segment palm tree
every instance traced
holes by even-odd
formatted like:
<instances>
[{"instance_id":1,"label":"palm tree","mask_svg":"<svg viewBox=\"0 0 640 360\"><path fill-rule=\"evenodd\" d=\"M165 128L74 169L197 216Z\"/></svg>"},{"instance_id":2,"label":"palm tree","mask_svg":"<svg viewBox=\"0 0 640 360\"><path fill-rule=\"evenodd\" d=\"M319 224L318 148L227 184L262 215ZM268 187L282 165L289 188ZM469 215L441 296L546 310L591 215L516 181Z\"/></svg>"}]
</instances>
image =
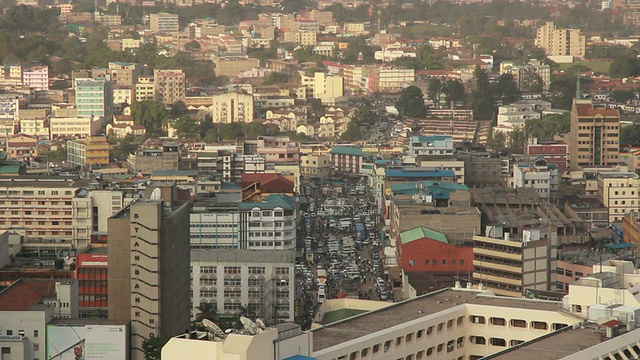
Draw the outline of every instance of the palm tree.
<instances>
[{"instance_id":1,"label":"palm tree","mask_svg":"<svg viewBox=\"0 0 640 360\"><path fill-rule=\"evenodd\" d=\"M197 307L198 313L196 316L196 322L200 323L203 319L207 319L217 323L218 317L216 304L210 303L202 303Z\"/></svg>"}]
</instances>

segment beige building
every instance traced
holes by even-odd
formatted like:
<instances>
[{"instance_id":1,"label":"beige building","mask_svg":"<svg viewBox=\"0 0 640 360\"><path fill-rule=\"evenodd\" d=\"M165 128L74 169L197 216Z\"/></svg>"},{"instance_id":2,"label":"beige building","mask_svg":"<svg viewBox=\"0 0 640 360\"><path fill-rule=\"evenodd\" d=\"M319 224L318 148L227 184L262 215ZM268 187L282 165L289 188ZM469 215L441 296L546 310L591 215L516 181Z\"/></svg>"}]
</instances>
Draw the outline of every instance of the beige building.
<instances>
[{"instance_id":1,"label":"beige building","mask_svg":"<svg viewBox=\"0 0 640 360\"><path fill-rule=\"evenodd\" d=\"M626 214L630 212L635 212L640 211L640 179L637 174L630 172L598 172L598 200L608 209L609 223L622 221Z\"/></svg>"},{"instance_id":2,"label":"beige building","mask_svg":"<svg viewBox=\"0 0 640 360\"><path fill-rule=\"evenodd\" d=\"M319 99L326 104L335 104L336 100L344 95L344 82L342 77L337 75L327 74L323 72L317 72L314 74L313 97Z\"/></svg>"},{"instance_id":3,"label":"beige building","mask_svg":"<svg viewBox=\"0 0 640 360\"><path fill-rule=\"evenodd\" d=\"M573 104L571 113L570 132L570 167L572 171L581 169L587 166L613 166L619 164L619 146L620 116L618 110L595 108L590 100L580 100L576 99Z\"/></svg>"},{"instance_id":4,"label":"beige building","mask_svg":"<svg viewBox=\"0 0 640 360\"><path fill-rule=\"evenodd\" d=\"M538 28L535 41L535 45L543 48L546 52L547 56L572 56L580 59L584 59L586 55L586 36L581 33L581 30L577 29L558 29L553 22L548 22Z\"/></svg>"},{"instance_id":5,"label":"beige building","mask_svg":"<svg viewBox=\"0 0 640 360\"><path fill-rule=\"evenodd\" d=\"M81 117L76 116L72 117L52 117L49 119L50 125L50 135L51 139L68 138L83 138L98 134L100 132L102 124L102 118L88 117Z\"/></svg>"},{"instance_id":6,"label":"beige building","mask_svg":"<svg viewBox=\"0 0 640 360\"><path fill-rule=\"evenodd\" d=\"M186 96L186 81L184 72L181 70L162 70L154 69L155 100L160 101L166 104L172 104L179 100L183 100Z\"/></svg>"},{"instance_id":7,"label":"beige building","mask_svg":"<svg viewBox=\"0 0 640 360\"><path fill-rule=\"evenodd\" d=\"M487 289L498 295L517 297L523 296L526 288L547 291L554 291L556 286L557 236L555 229L551 227L523 230L519 238L509 233L508 229L504 229L500 226L487 226L487 233L484 237L479 235L473 236L474 270L472 278L474 282L480 282Z\"/></svg>"},{"instance_id":8,"label":"beige building","mask_svg":"<svg viewBox=\"0 0 640 360\"><path fill-rule=\"evenodd\" d=\"M155 89L154 78L148 77L140 77L138 81L135 85L135 101L154 100L155 98Z\"/></svg>"},{"instance_id":9,"label":"beige building","mask_svg":"<svg viewBox=\"0 0 640 360\"><path fill-rule=\"evenodd\" d=\"M109 145L105 136L91 136L86 138L75 140L71 140L67 142L67 160L70 165L83 168L99 167L110 163Z\"/></svg>"},{"instance_id":10,"label":"beige building","mask_svg":"<svg viewBox=\"0 0 640 360\"><path fill-rule=\"evenodd\" d=\"M308 31L304 31L302 30L295 33L296 39L295 43L304 46L315 46L317 43L317 34L316 32Z\"/></svg>"},{"instance_id":11,"label":"beige building","mask_svg":"<svg viewBox=\"0 0 640 360\"><path fill-rule=\"evenodd\" d=\"M120 104L129 104L129 105L133 103L135 99L135 85L117 85L113 87L113 105Z\"/></svg>"},{"instance_id":12,"label":"beige building","mask_svg":"<svg viewBox=\"0 0 640 360\"><path fill-rule=\"evenodd\" d=\"M109 240L108 255L109 259L108 273L109 320L130 321L131 340L130 344L132 360L144 360L142 342L151 336L168 337L177 335L189 327L190 302L189 297L189 203L178 204L173 202L171 193L176 190L171 187L154 189L153 200L140 199L119 211L108 220L108 234ZM163 197L169 200L157 199Z\"/></svg>"},{"instance_id":13,"label":"beige building","mask_svg":"<svg viewBox=\"0 0 640 360\"><path fill-rule=\"evenodd\" d=\"M161 13L151 14L150 13L149 18L150 30L155 33L177 33L179 30L179 19L177 14Z\"/></svg>"},{"instance_id":14,"label":"beige building","mask_svg":"<svg viewBox=\"0 0 640 360\"><path fill-rule=\"evenodd\" d=\"M213 102L211 109L213 123L232 123L236 122L243 123L253 122L253 103L254 99L252 95L239 92L232 92L213 96Z\"/></svg>"},{"instance_id":15,"label":"beige building","mask_svg":"<svg viewBox=\"0 0 640 360\"><path fill-rule=\"evenodd\" d=\"M238 76L240 73L260 67L260 63L259 59L249 58L246 56L214 56L213 61L215 66L214 70L216 76L224 76L231 77Z\"/></svg>"},{"instance_id":16,"label":"beige building","mask_svg":"<svg viewBox=\"0 0 640 360\"><path fill-rule=\"evenodd\" d=\"M331 173L330 155L305 155L301 156L300 165L302 175L306 178L315 177L325 178L329 177Z\"/></svg>"}]
</instances>

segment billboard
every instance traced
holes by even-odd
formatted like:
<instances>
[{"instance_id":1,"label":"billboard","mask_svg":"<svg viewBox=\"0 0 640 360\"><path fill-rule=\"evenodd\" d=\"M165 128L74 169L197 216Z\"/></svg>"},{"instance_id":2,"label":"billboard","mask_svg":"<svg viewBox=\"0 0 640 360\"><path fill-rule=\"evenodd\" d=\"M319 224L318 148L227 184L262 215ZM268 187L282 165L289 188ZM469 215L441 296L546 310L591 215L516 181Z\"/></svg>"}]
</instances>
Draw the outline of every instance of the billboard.
<instances>
[{"instance_id":1,"label":"billboard","mask_svg":"<svg viewBox=\"0 0 640 360\"><path fill-rule=\"evenodd\" d=\"M47 360L123 360L128 358L127 339L127 330L125 325L53 325L49 324L47 328Z\"/></svg>"}]
</instances>

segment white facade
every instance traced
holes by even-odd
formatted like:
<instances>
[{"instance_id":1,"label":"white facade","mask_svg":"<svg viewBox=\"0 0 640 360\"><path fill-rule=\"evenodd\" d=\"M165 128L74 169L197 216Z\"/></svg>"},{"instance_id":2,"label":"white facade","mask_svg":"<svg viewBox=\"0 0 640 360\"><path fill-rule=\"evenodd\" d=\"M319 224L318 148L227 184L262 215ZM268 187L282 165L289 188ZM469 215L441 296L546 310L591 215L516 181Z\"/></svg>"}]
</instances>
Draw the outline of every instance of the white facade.
<instances>
[{"instance_id":1,"label":"white facade","mask_svg":"<svg viewBox=\"0 0 640 360\"><path fill-rule=\"evenodd\" d=\"M544 164L513 164L513 188L535 188L542 199L550 199L552 193L557 193L559 182L559 172L557 167Z\"/></svg>"},{"instance_id":2,"label":"white facade","mask_svg":"<svg viewBox=\"0 0 640 360\"><path fill-rule=\"evenodd\" d=\"M271 323L290 322L294 321L295 276L295 249L284 251L228 250L192 250L191 257L192 278L191 282L192 292L192 320L199 314L198 306L204 303L215 304L218 316L231 318L240 311L241 306L247 306L259 317Z\"/></svg>"},{"instance_id":3,"label":"white facade","mask_svg":"<svg viewBox=\"0 0 640 360\"><path fill-rule=\"evenodd\" d=\"M3 360L7 357L12 360L35 359L45 359L46 349L46 324L53 319L53 307L46 307L42 305L38 305L36 309L24 311L0 311L0 346Z\"/></svg>"},{"instance_id":4,"label":"white facade","mask_svg":"<svg viewBox=\"0 0 640 360\"><path fill-rule=\"evenodd\" d=\"M455 152L454 142L452 136L444 135L437 135L433 136L418 136L410 138L409 147L409 156L426 155L453 155Z\"/></svg>"},{"instance_id":5,"label":"white facade","mask_svg":"<svg viewBox=\"0 0 640 360\"><path fill-rule=\"evenodd\" d=\"M101 128L102 122L102 117L51 117L49 120L49 126L51 139L66 138L83 138L98 134Z\"/></svg>"},{"instance_id":6,"label":"white facade","mask_svg":"<svg viewBox=\"0 0 640 360\"><path fill-rule=\"evenodd\" d=\"M212 117L213 123L232 123L236 122L243 123L253 122L253 96L249 94L239 93L233 93L222 94L213 96L213 103L211 107Z\"/></svg>"},{"instance_id":7,"label":"white facade","mask_svg":"<svg viewBox=\"0 0 640 360\"><path fill-rule=\"evenodd\" d=\"M36 66L23 71L23 85L28 86L40 91L45 90L49 90L49 70L48 66Z\"/></svg>"}]
</instances>

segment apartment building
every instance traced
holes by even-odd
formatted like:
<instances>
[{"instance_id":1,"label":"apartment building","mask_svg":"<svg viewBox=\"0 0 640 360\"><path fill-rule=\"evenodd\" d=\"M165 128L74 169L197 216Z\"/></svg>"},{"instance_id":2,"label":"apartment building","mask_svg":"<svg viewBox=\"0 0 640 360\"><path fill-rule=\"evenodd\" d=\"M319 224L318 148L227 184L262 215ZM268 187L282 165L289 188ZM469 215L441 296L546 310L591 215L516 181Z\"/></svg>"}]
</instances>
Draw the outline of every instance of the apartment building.
<instances>
[{"instance_id":1,"label":"apartment building","mask_svg":"<svg viewBox=\"0 0 640 360\"><path fill-rule=\"evenodd\" d=\"M177 33L179 30L179 20L177 14L161 13L155 14L149 14L149 20L150 30L155 33Z\"/></svg>"},{"instance_id":2,"label":"apartment building","mask_svg":"<svg viewBox=\"0 0 640 360\"><path fill-rule=\"evenodd\" d=\"M91 136L83 139L71 140L67 141L67 160L70 165L83 168L95 166L97 167L110 164L109 146L105 136Z\"/></svg>"},{"instance_id":3,"label":"apartment building","mask_svg":"<svg viewBox=\"0 0 640 360\"><path fill-rule=\"evenodd\" d=\"M253 103L254 99L251 94L236 92L231 92L223 94L214 95L211 110L213 123L234 123L236 122L243 123L253 122Z\"/></svg>"},{"instance_id":4,"label":"apartment building","mask_svg":"<svg viewBox=\"0 0 640 360\"><path fill-rule=\"evenodd\" d=\"M558 246L557 234L554 227L523 229L520 234L511 234L508 229L498 226L487 226L487 234L483 236L477 235L473 237L474 270L472 281L481 283L487 289L492 291L497 295L521 297L527 288L548 291L555 290L556 280L557 244Z\"/></svg>"},{"instance_id":5,"label":"apartment building","mask_svg":"<svg viewBox=\"0 0 640 360\"><path fill-rule=\"evenodd\" d=\"M147 100L155 100L155 89L154 78L150 77L139 77L138 81L135 85L135 100L139 102Z\"/></svg>"},{"instance_id":6,"label":"apartment building","mask_svg":"<svg viewBox=\"0 0 640 360\"><path fill-rule=\"evenodd\" d=\"M455 152L454 142L452 137L447 135L435 135L433 136L415 136L410 138L409 143L409 156L426 155L453 155Z\"/></svg>"},{"instance_id":7,"label":"apartment building","mask_svg":"<svg viewBox=\"0 0 640 360\"><path fill-rule=\"evenodd\" d=\"M241 306L246 306L259 317L273 324L283 322L293 322L294 318L295 280L295 248L285 250L201 250L192 250L191 255L192 281L192 319L198 315L198 307L205 303L213 304L221 322L234 323Z\"/></svg>"},{"instance_id":8,"label":"apartment building","mask_svg":"<svg viewBox=\"0 0 640 360\"><path fill-rule=\"evenodd\" d=\"M184 72L181 70L162 70L154 69L155 100L160 101L168 105L172 104L179 100L183 100L186 96L186 80Z\"/></svg>"},{"instance_id":9,"label":"apartment building","mask_svg":"<svg viewBox=\"0 0 640 360\"><path fill-rule=\"evenodd\" d=\"M108 69L111 70L111 75L113 83L117 85L133 85L137 83L138 78L142 72L142 66L136 63L116 62L109 62Z\"/></svg>"},{"instance_id":10,"label":"apartment building","mask_svg":"<svg viewBox=\"0 0 640 360\"><path fill-rule=\"evenodd\" d=\"M558 188L560 181L558 167L553 163L549 163L544 159L539 159L532 163L524 163L520 162L513 165L513 177L512 184L513 188L535 188L542 199L548 200L558 193Z\"/></svg>"},{"instance_id":11,"label":"apartment building","mask_svg":"<svg viewBox=\"0 0 640 360\"><path fill-rule=\"evenodd\" d=\"M560 172L564 172L569 166L569 148L568 144L552 142L541 142L539 143L537 139L530 139L525 147L525 155L532 157L539 158L541 157L549 163L555 164L558 168Z\"/></svg>"},{"instance_id":12,"label":"apartment building","mask_svg":"<svg viewBox=\"0 0 640 360\"><path fill-rule=\"evenodd\" d=\"M49 131L48 115L46 110L42 109L17 109L16 114L16 119L18 120L19 130L21 133L33 136L44 137L48 135Z\"/></svg>"},{"instance_id":13,"label":"apartment building","mask_svg":"<svg viewBox=\"0 0 640 360\"><path fill-rule=\"evenodd\" d=\"M332 171L348 174L360 174L363 155L361 148L348 147L334 146L330 152Z\"/></svg>"},{"instance_id":14,"label":"apartment building","mask_svg":"<svg viewBox=\"0 0 640 360\"><path fill-rule=\"evenodd\" d=\"M619 162L619 144L620 116L618 110L614 109L606 109L594 108L593 103L589 100L584 100L576 99L573 104L571 113L570 132L570 167L572 171L581 169L588 166L616 166Z\"/></svg>"},{"instance_id":15,"label":"apartment building","mask_svg":"<svg viewBox=\"0 0 640 360\"><path fill-rule=\"evenodd\" d=\"M415 69L410 69L387 67L380 67L377 72L377 84L374 85L374 90L382 92L400 92L403 88L412 84L415 80Z\"/></svg>"},{"instance_id":16,"label":"apartment building","mask_svg":"<svg viewBox=\"0 0 640 360\"><path fill-rule=\"evenodd\" d=\"M526 93L549 91L550 89L551 77L551 70L550 66L540 61L531 61L527 64L518 66L511 62L502 62L500 66L500 74L511 74L519 90Z\"/></svg>"},{"instance_id":17,"label":"apartment building","mask_svg":"<svg viewBox=\"0 0 640 360\"><path fill-rule=\"evenodd\" d=\"M331 157L328 155L312 155L304 155L300 157L300 165L301 175L307 178L315 177L324 178L329 178L331 171Z\"/></svg>"},{"instance_id":18,"label":"apartment building","mask_svg":"<svg viewBox=\"0 0 640 360\"><path fill-rule=\"evenodd\" d=\"M104 117L111 113L112 99L111 81L105 80L100 81L92 80L82 80L76 82L75 91L75 101L78 116L83 116L88 117L92 116L97 117Z\"/></svg>"},{"instance_id":19,"label":"apartment building","mask_svg":"<svg viewBox=\"0 0 640 360\"><path fill-rule=\"evenodd\" d=\"M22 74L23 81L23 85L33 88L36 90L41 91L49 90L49 70L48 66L34 66L24 70Z\"/></svg>"},{"instance_id":20,"label":"apartment building","mask_svg":"<svg viewBox=\"0 0 640 360\"><path fill-rule=\"evenodd\" d=\"M128 166L130 170L137 173L150 174L154 171L165 170L179 170L180 154L178 150L178 144L171 142L164 142L161 149L146 149L138 151L134 154L130 154L127 160Z\"/></svg>"},{"instance_id":21,"label":"apartment building","mask_svg":"<svg viewBox=\"0 0 640 360\"><path fill-rule=\"evenodd\" d=\"M6 139L6 155L9 160L29 161L35 158L38 154L38 150L37 146L38 138L36 137L23 134L16 134L12 135Z\"/></svg>"},{"instance_id":22,"label":"apartment building","mask_svg":"<svg viewBox=\"0 0 640 360\"><path fill-rule=\"evenodd\" d=\"M129 105L133 103L135 99L135 85L115 85L113 88L113 105L122 105L126 104Z\"/></svg>"},{"instance_id":23,"label":"apartment building","mask_svg":"<svg viewBox=\"0 0 640 360\"><path fill-rule=\"evenodd\" d=\"M50 139L78 138L85 138L90 137L99 133L102 127L102 118L96 117L81 117L77 116L71 117L62 117L54 116L49 118Z\"/></svg>"},{"instance_id":24,"label":"apartment building","mask_svg":"<svg viewBox=\"0 0 640 360\"><path fill-rule=\"evenodd\" d=\"M535 41L535 45L543 48L548 56L572 56L579 59L584 59L586 55L586 36L582 34L581 29L560 29L552 22L547 22L538 28Z\"/></svg>"},{"instance_id":25,"label":"apartment building","mask_svg":"<svg viewBox=\"0 0 640 360\"><path fill-rule=\"evenodd\" d=\"M108 221L108 311L110 320L130 322L131 332L130 348L132 360L144 360L142 342L152 336L164 337L177 335L189 327L189 215L189 203L175 203L169 194L165 200L156 199L167 193L171 194L171 188L155 188L161 193L152 200L139 199L112 216Z\"/></svg>"},{"instance_id":26,"label":"apartment building","mask_svg":"<svg viewBox=\"0 0 640 360\"><path fill-rule=\"evenodd\" d=\"M640 179L637 174L630 172L599 172L597 176L597 192L598 200L608 209L608 219L609 223L621 221L628 213L640 211Z\"/></svg>"},{"instance_id":27,"label":"apartment building","mask_svg":"<svg viewBox=\"0 0 640 360\"><path fill-rule=\"evenodd\" d=\"M285 164L290 163L298 165L299 161L299 143L295 141L291 141L288 136L259 136L256 140L248 139L242 139L243 154L248 155L254 155L263 156L265 163ZM252 149L254 148L253 144L255 144L255 151Z\"/></svg>"},{"instance_id":28,"label":"apartment building","mask_svg":"<svg viewBox=\"0 0 640 360\"><path fill-rule=\"evenodd\" d=\"M0 178L0 230L9 230L18 231L25 234L28 241L32 241L46 239L56 243L61 243L65 242L68 247L81 248L88 244L91 226L91 214L82 203L86 201L82 191L87 185L85 181L60 178L38 178L21 177L17 178Z\"/></svg>"},{"instance_id":29,"label":"apartment building","mask_svg":"<svg viewBox=\"0 0 640 360\"><path fill-rule=\"evenodd\" d=\"M338 99L344 95L344 81L341 76L328 74L321 72L314 73L313 98L320 99L324 105L325 104L334 105Z\"/></svg>"}]
</instances>

